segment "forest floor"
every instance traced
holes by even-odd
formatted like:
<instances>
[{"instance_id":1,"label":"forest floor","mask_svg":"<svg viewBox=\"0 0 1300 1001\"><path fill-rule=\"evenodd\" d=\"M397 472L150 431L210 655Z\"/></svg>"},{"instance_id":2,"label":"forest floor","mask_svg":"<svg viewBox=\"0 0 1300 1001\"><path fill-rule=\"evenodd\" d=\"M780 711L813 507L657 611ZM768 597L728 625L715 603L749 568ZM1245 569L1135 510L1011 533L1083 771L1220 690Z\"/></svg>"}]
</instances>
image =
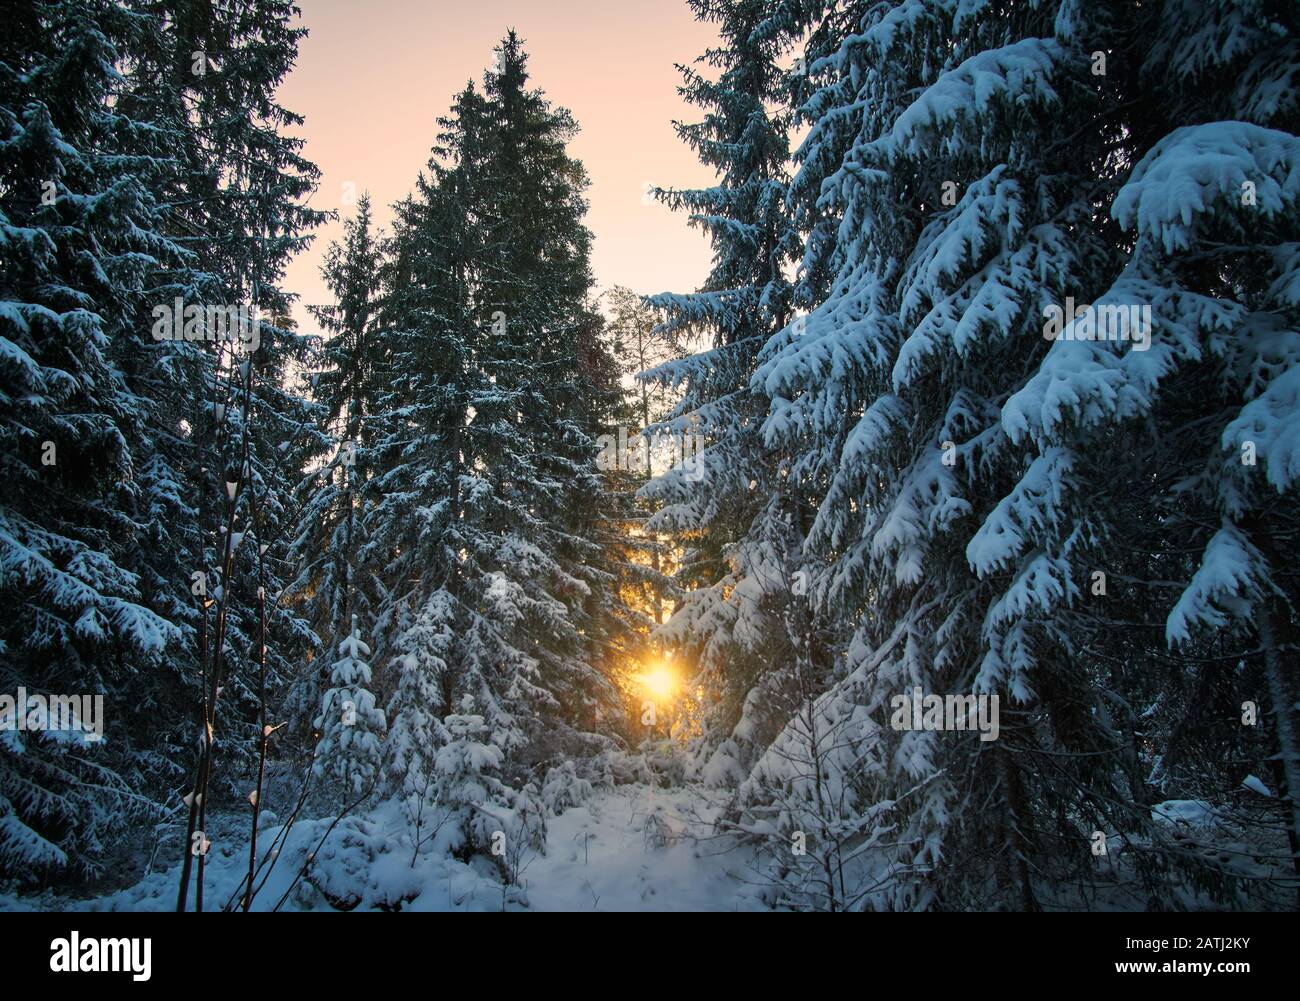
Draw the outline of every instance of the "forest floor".
<instances>
[{"instance_id":1,"label":"forest floor","mask_svg":"<svg viewBox=\"0 0 1300 1001\"><path fill-rule=\"evenodd\" d=\"M480 857L464 863L438 851L415 855L395 832L402 826L396 815L378 811L363 818L349 817L327 834L328 821L299 821L279 849L279 862L254 884L259 887L252 910L549 911L704 911L765 909L751 883L750 854L705 835L707 802L691 788L655 788L642 783L596 791L585 803L548 819L545 852L528 851L519 862L518 886L503 888L497 868ZM0 896L0 910L65 910L160 911L175 908L179 869L174 865L152 873L126 889L100 897L76 900L50 894L20 897ZM246 814L215 818L204 880L205 910L237 909L247 868ZM309 855L314 859L311 882L298 878ZM261 835L259 856L277 831L268 827Z\"/></svg>"},{"instance_id":2,"label":"forest floor","mask_svg":"<svg viewBox=\"0 0 1300 1001\"><path fill-rule=\"evenodd\" d=\"M545 911L691 911L765 909L749 891L749 853L730 849L721 841L697 837L700 803L689 789L658 789L634 784L602 794L548 822L547 853L527 863L523 876L531 909Z\"/></svg>"},{"instance_id":3,"label":"forest floor","mask_svg":"<svg viewBox=\"0 0 1300 1001\"><path fill-rule=\"evenodd\" d=\"M407 818L390 802L359 816L298 820L282 838L280 820L268 813L258 839L259 868L252 911L595 911L599 912L768 910L771 893L752 848L736 846L729 838L711 835L716 808L705 789L693 785L662 787L634 783L596 789L584 802L547 819L544 850L529 849L511 862L518 869L515 885L504 885L499 861L478 855L465 862L454 857L443 843L428 840L415 852ZM1180 827L1191 848L1216 856L1222 865L1254 883L1274 881L1283 893L1277 900L1240 898L1243 909L1289 909L1294 896L1276 863L1281 847L1227 839L1227 827L1210 844L1208 832L1227 823L1200 801L1176 800L1156 805L1156 819ZM175 909L180 872L174 843L168 861L156 863L145 876L120 874L117 891L74 898L49 892L21 897L0 891L0 911L169 911ZM203 910L239 910L248 867L248 811L210 814ZM1085 902L1043 887L1042 902L1056 909L1140 910L1148 905L1139 881L1126 872L1126 856L1118 843L1103 867L1113 879L1101 880ZM1218 909L1190 886L1177 902L1191 911Z\"/></svg>"}]
</instances>

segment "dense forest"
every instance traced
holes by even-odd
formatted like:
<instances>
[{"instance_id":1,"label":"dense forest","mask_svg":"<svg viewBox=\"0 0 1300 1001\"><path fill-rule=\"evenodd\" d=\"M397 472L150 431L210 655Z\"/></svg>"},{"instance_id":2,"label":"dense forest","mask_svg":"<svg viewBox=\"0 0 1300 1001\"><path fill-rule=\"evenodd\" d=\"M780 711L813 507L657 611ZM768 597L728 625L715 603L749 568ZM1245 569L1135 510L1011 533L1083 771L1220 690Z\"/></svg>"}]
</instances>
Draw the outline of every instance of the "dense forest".
<instances>
[{"instance_id":1,"label":"dense forest","mask_svg":"<svg viewBox=\"0 0 1300 1001\"><path fill-rule=\"evenodd\" d=\"M717 181L694 189L660 178L652 196L708 237L714 262L695 287L645 297L595 282L578 124L533 78L524 39L504 25L495 61L456 95L438 94L427 163L383 227L361 192L321 269L332 299L295 322L285 270L331 214L310 205L321 174L278 96L309 26L290 0L20 0L0 39L0 907L213 910L691 908L806 910L1295 910L1300 890L1300 7L1277 0L688 0L718 43L678 69L692 117L675 131Z\"/></svg>"}]
</instances>

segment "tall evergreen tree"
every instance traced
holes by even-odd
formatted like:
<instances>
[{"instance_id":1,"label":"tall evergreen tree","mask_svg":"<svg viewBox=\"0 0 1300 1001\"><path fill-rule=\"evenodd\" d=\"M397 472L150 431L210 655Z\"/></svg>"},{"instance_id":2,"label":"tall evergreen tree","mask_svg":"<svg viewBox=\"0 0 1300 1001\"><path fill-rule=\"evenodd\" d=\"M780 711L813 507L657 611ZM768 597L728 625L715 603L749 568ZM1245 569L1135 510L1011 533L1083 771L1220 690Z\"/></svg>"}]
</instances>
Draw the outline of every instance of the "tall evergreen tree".
<instances>
[{"instance_id":1,"label":"tall evergreen tree","mask_svg":"<svg viewBox=\"0 0 1300 1001\"><path fill-rule=\"evenodd\" d=\"M665 312L664 331L695 353L658 367L643 376L681 391L681 401L663 430L704 437L705 449L693 462L670 471L646 487L645 495L662 506L648 529L689 533L677 577L684 601L660 634L665 642L683 649L696 661L713 710L702 755L717 758L708 764L708 778L737 779L764 741L759 731L735 744L736 727L748 733L762 721L742 720L750 692L776 663L754 638L773 631L768 597L782 591L790 556L781 549L791 536L780 528L801 506L765 448L759 429L766 402L749 387L760 348L792 318L792 289L785 272L799 246L785 207L790 118L786 100L789 76L778 62L790 46L790 33L774 28L770 3L759 0L699 0L690 4L697 18L716 25L722 42L697 60L709 70L682 66L681 96L704 112L701 122L676 124L678 134L719 177L715 186L694 190L659 190L659 198L709 235L714 251L713 270L698 293L651 296L647 303Z\"/></svg>"},{"instance_id":2,"label":"tall evergreen tree","mask_svg":"<svg viewBox=\"0 0 1300 1001\"><path fill-rule=\"evenodd\" d=\"M142 44L159 23L98 0L24 5L9 18L0 51L0 418L0 608L0 689L34 695L81 694L104 696L108 739L102 747L84 743L82 736L14 729L26 706L13 707L0 741L0 874L24 882L42 880L61 868L83 876L96 865L108 835L152 805L138 790L134 756L149 748L130 723L132 700L178 633L175 625L150 607L148 584L132 567L132 540L145 526L137 511L147 452L148 405L133 394L118 363L119 342L131 336L132 318L146 291L152 262L176 252L162 230L162 209L153 193L157 169L139 152L141 137L158 124L109 103L119 84L115 68L129 46Z\"/></svg>"},{"instance_id":3,"label":"tall evergreen tree","mask_svg":"<svg viewBox=\"0 0 1300 1001\"><path fill-rule=\"evenodd\" d=\"M310 375L311 395L328 430L330 447L298 487L301 511L288 558L300 569L288 591L307 602L307 617L318 636L337 635L346 630L353 614L366 618L372 615L373 583L365 578L359 554L366 541L367 511L361 496L377 431L379 386L376 375L382 362L383 339L377 326L382 258L379 239L372 233L369 194L358 199L355 216L345 221L342 241L330 244L320 273L336 302L311 309L326 336L316 370ZM297 698L319 706L318 677L311 675Z\"/></svg>"},{"instance_id":4,"label":"tall evergreen tree","mask_svg":"<svg viewBox=\"0 0 1300 1001\"><path fill-rule=\"evenodd\" d=\"M154 343L151 363L141 375L142 393L156 402L156 453L162 482L180 484L190 505L180 551L158 551L152 569L162 593L183 595L203 584L185 620L187 649L176 662L190 706L176 716L178 745L193 747L185 732L198 734L197 764L177 785L188 805L187 844L215 794L246 796L245 775L264 746L264 710L315 640L307 624L280 600L290 575L286 561L295 504L292 495L301 466L325 448L326 437L301 389L290 384L307 354L284 320L290 299L280 286L288 258L306 246L324 214L304 204L320 172L300 154L303 140L284 133L302 119L278 103L275 91L292 66L305 29L291 25L298 9L284 0L262 0L236 7L195 0L177 0L165 10L164 29L154 43L134 51L125 103L171 124L178 135L165 184L170 229L189 257L159 276L150 291L154 309L180 299L185 306L256 309L258 338L244 350L219 340ZM184 892L192 860L186 853L181 883ZM196 903L201 907L203 855Z\"/></svg>"},{"instance_id":5,"label":"tall evergreen tree","mask_svg":"<svg viewBox=\"0 0 1300 1001\"><path fill-rule=\"evenodd\" d=\"M1233 716L1225 659L1188 671L1149 623L1168 617L1169 640L1187 641L1195 624L1253 623L1275 594L1272 649L1285 642L1287 577L1253 540L1288 537L1287 500L1269 505L1277 522L1260 532L1242 484L1287 495L1287 447L1272 429L1287 378L1287 257L1271 254L1293 175L1287 136L1265 127L1293 122L1294 106L1271 84L1291 73L1293 27L1260 9L1261 29L1193 5L1047 4L1021 9L901 3L846 5L812 32L808 64L817 86L804 105L811 124L790 204L809 233L798 295L813 308L804 327L769 342L753 384L771 399L765 434L798 468L831 470L804 546L826 562L808 584L817 615L830 618L833 661L812 721L797 713L745 789L751 811L779 808L814 774L840 791L829 821L847 874L817 902L856 907L1037 907L1066 884L1087 884L1128 902L1234 901L1252 870L1184 850L1152 811L1169 794L1230 796L1234 779L1169 777L1170 761L1150 742L1187 743L1177 715L1200 699ZM893 726L888 707L914 685L927 692L1000 696L1002 736L987 745L968 732L919 732ZM1250 79L1226 114L1260 122L1167 131L1200 79ZM1249 283L1196 259L1171 260L1198 238L1236 263L1249 217L1262 241ZM1126 848L1119 885L1107 888L1088 844L1098 830ZM1238 202L1199 217L1208 198L1240 193L1248 174L1265 194L1261 220ZM1267 441L1274 465L1255 479L1233 454L1248 433ZM1263 767L1264 746L1243 730L1207 741ZM1184 597L1171 608L1169 582L1188 576L1188 534L1210 546ZM1184 39L1222 39L1238 27L1245 46L1206 63ZM830 726L840 751L813 770L818 755L792 753ZM1086 320L1052 328L1049 317L1069 301L1094 304ZM1167 92L1151 91L1148 56L1174 75ZM1266 660L1232 654L1248 690ZM1156 388L1181 368L1191 390L1165 395ZM1141 305L1154 307L1154 331L1127 319ZM1231 235L1218 245L1202 228L1211 218ZM796 888L806 879L785 858L779 871ZM1108 338L1096 333L1102 316L1117 318Z\"/></svg>"},{"instance_id":6,"label":"tall evergreen tree","mask_svg":"<svg viewBox=\"0 0 1300 1001\"><path fill-rule=\"evenodd\" d=\"M423 718L407 697L436 690L444 717L468 694L501 756L503 780L523 785L532 767L563 749L589 746L596 719L616 706L616 692L600 666L604 592L611 577L591 536L604 498L595 466L595 435L606 419L612 373L590 301L589 233L583 226L585 174L564 148L576 130L571 118L527 86L526 58L517 39L508 35L481 92L471 85L458 96L414 196L398 206L381 319L391 339L374 473L365 488L373 499L373 531L361 555L383 569L384 605L380 619L395 637L386 651L397 673L393 719ZM402 745L418 746L419 737L407 735Z\"/></svg>"},{"instance_id":7,"label":"tall evergreen tree","mask_svg":"<svg viewBox=\"0 0 1300 1001\"><path fill-rule=\"evenodd\" d=\"M1112 61L1102 84L1127 100L1107 139L1123 152L1124 169L1112 171L1104 208L1123 231L1117 267L1093 293L1091 311L1065 327L1026 385L1003 407L1002 424L1035 455L1002 516L981 531L1003 533L1014 518L1026 547L1057 548L1040 514L1045 500L1034 481L1042 468L1068 467L1073 474L1053 482L1053 502L1066 530L1085 521L1082 511L1126 512L1109 523L1091 567L1120 580L1087 625L1090 643L1126 660L1159 665L1166 685L1138 687L1143 703L1160 708L1150 722L1124 721L1155 732L1160 752L1144 762L1150 794L1193 795L1222 803L1251 775L1265 775L1291 794L1246 810L1256 824L1278 824L1287 830L1291 855L1300 849L1299 777L1294 680L1283 665L1296 636L1297 580L1286 554L1297 538L1296 447L1294 434L1300 339L1295 290L1300 109L1294 88L1300 22L1294 9L1263 4L1207 5L1171 1L1148 8L1062 13L1082 39L1104 38ZM1207 864L1199 882L1221 897L1241 867ZM1220 725L1255 701L1269 705L1268 728ZM1112 310L1123 324L1131 349L1089 334ZM1112 634L1116 618L1124 622L1123 643L1091 639Z\"/></svg>"},{"instance_id":8,"label":"tall evergreen tree","mask_svg":"<svg viewBox=\"0 0 1300 1001\"><path fill-rule=\"evenodd\" d=\"M274 537L288 510L293 439L303 439L308 407L286 385L293 350L265 318L283 311L288 299L276 288L285 262L320 215L300 205L316 173L281 129L299 120L274 102L274 91L291 64L301 30L289 27L293 6L270 1L237 9L196 2L159 5L80 3L26 7L6 52L6 212L21 239L7 242L13 325L10 405L34 411L9 427L25 442L5 455L32 471L33 446L51 443L42 477L18 476L27 498L12 510L16 549L3 587L34 588L42 565L64 584L47 596L42 622L12 648L43 645L42 663L66 665L45 678L19 671L37 690L58 677L62 688L104 693L113 707L108 756L86 761L97 781L80 783L79 806L70 808L61 767L24 780L12 830L48 861L85 864L100 852L94 828L108 811L129 819L122 806L158 809L160 788L194 791L184 774L196 731L208 748L231 735L235 762L256 756L258 708L311 638L303 622L276 607L284 542ZM22 833L20 816L76 814L51 823L52 850ZM214 342L214 311L243 307L242 326ZM220 692L232 708L230 729L213 725ZM238 773L230 771L223 788L234 792ZM269 622L257 608L269 594ZM76 607L70 630L58 625Z\"/></svg>"}]
</instances>

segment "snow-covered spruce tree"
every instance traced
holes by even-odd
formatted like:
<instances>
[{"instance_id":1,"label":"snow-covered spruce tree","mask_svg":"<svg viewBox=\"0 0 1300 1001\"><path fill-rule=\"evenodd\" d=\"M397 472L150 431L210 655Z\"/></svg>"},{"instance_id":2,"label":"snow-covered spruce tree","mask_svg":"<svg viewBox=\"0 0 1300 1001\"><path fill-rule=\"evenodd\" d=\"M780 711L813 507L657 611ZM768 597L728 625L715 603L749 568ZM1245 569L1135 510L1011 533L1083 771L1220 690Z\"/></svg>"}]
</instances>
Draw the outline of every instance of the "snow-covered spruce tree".
<instances>
[{"instance_id":1,"label":"snow-covered spruce tree","mask_svg":"<svg viewBox=\"0 0 1300 1001\"><path fill-rule=\"evenodd\" d=\"M0 692L103 696L107 740L87 743L81 734L13 730L11 718L0 740L0 877L31 885L57 875L86 876L96 869L110 836L157 807L143 786L137 756L150 749L149 730L130 726L141 695L144 719L161 652L178 636L175 626L152 608L147 583L133 570L133 538L144 527L137 515L138 480L147 461L147 403L131 393L118 362L118 344L126 337L154 262L176 252L162 233L154 164L139 154L140 137L158 124L108 104L119 83L115 67L125 51L158 27L154 17L134 17L114 3L78 0L64 4L30 4L8 15L0 55L0 336L0 659Z\"/></svg>"},{"instance_id":2,"label":"snow-covered spruce tree","mask_svg":"<svg viewBox=\"0 0 1300 1001\"><path fill-rule=\"evenodd\" d=\"M482 98L471 88L458 95L450 115L438 121L442 130L426 173L418 179L415 193L395 206L396 216L384 260L384 294L380 318L389 346L376 374L377 411L372 475L362 484L363 504L369 508L372 528L359 554L360 562L378 578L381 602L377 627L381 662L391 658L385 635L394 635L391 652L400 657L412 652L400 638L421 617L436 636L462 612L456 601L434 596L450 582L464 545L460 512L464 455L460 447L475 375L465 373L478 331L468 290L469 263L477 251L480 232L469 223L476 188L481 185L476 154L458 146L462 136L472 139L484 130ZM450 693L444 691L440 714L450 707ZM429 614L420 606L431 600Z\"/></svg>"},{"instance_id":3,"label":"snow-covered spruce tree","mask_svg":"<svg viewBox=\"0 0 1300 1001\"><path fill-rule=\"evenodd\" d=\"M336 811L355 808L375 789L380 777L386 720L371 691L372 671L366 659L370 656L370 648L362 639L353 616L351 633L338 644L339 658L332 664L329 681L331 686L324 695L320 714L315 722L320 732L313 768L318 801Z\"/></svg>"},{"instance_id":4,"label":"snow-covered spruce tree","mask_svg":"<svg viewBox=\"0 0 1300 1001\"><path fill-rule=\"evenodd\" d=\"M539 849L544 842L544 816L536 799L521 795L502 781L499 775L505 763L504 753L492 736L482 716L475 713L474 698L466 693L455 711L443 719L446 741L438 750L434 763L436 800L451 824L450 846L458 856L467 860L475 854L491 854L498 860L517 855L526 845ZM502 873L512 880L516 873Z\"/></svg>"},{"instance_id":5,"label":"snow-covered spruce tree","mask_svg":"<svg viewBox=\"0 0 1300 1001\"><path fill-rule=\"evenodd\" d=\"M1115 265L1104 286L1090 290L1092 311L1064 327L1029 383L1003 407L1002 424L1017 441L1033 446L1034 462L982 535L1013 540L1002 551L1023 567L1034 550L1058 548L1053 539L1087 531L1083 510L1116 512L1100 557L1089 568L1110 577L1106 596L1086 602L1094 636L1122 622L1125 641L1098 644L1155 674L1152 684L1129 683L1123 695L1146 720L1131 722L1133 740L1156 745L1141 757L1150 797L1214 802L1237 830L1281 823L1292 855L1300 848L1295 681L1284 664L1293 657L1299 580L1289 557L1297 543L1297 389L1300 385L1300 257L1296 256L1300 191L1300 110L1294 83L1300 72L1300 16L1288 5L1167 2L1126 13L1097 47L1114 52L1106 82L1126 104L1109 131L1117 165L1103 210L1125 231ZM1238 852L1224 852L1198 831L1198 844L1183 836L1176 851L1203 860L1179 898L1266 902L1269 868ZM1240 791L1251 774L1293 794L1290 802ZM1270 734L1242 724L1244 702L1268 707ZM1107 340L1101 323L1113 310L1123 338ZM1101 36L1094 22L1076 14L1079 38ZM1057 527L1046 531L1047 504L1059 511ZM1117 697L1110 712L1126 711Z\"/></svg>"},{"instance_id":6,"label":"snow-covered spruce tree","mask_svg":"<svg viewBox=\"0 0 1300 1001\"><path fill-rule=\"evenodd\" d=\"M1169 344L1180 371L1160 389L1157 408L1186 430L1204 419L1217 434L1181 483L1196 500L1194 514L1176 521L1183 540L1206 538L1208 525L1220 522L1186 588L1169 614L1165 635L1172 646L1186 644L1193 629L1231 630L1258 641L1274 739L1273 747L1254 748L1248 762L1261 773L1269 760L1278 793L1290 801L1278 800L1295 876L1300 876L1300 689L1293 668L1300 617L1300 580L1292 556L1300 547L1300 439L1300 90L1300 10L1257 3L1221 10L1172 3L1144 70L1165 70L1160 92L1177 107L1176 129L1147 152L1114 205L1115 218L1138 234L1133 263L1163 287L1155 320L1190 338ZM1159 184L1179 185L1182 217L1150 198ZM1206 356L1214 357L1212 371L1187 379L1187 369ZM1219 777L1234 791L1244 783L1240 768ZM1209 82L1216 99L1208 115L1200 91ZM1152 100L1144 110L1167 122L1169 111ZM1210 299L1219 315L1193 317ZM1197 173L1197 165L1214 163L1218 175ZM1225 707L1234 712L1242 701L1237 691ZM1230 35L1245 40L1239 47L1220 43ZM1212 61L1196 46L1214 46ZM1220 673L1233 658L1219 654ZM1200 203L1188 190L1200 185Z\"/></svg>"},{"instance_id":7,"label":"snow-covered spruce tree","mask_svg":"<svg viewBox=\"0 0 1300 1001\"><path fill-rule=\"evenodd\" d=\"M1081 581L1059 554L1041 553L1018 574L993 573L985 551L966 545L1022 472L1026 462L1000 424L1000 407L1044 350L1042 308L1105 281L1107 233L1092 217L1105 151L1104 114L1117 99L1092 82L1090 54L1052 3L1008 12L951 3L849 4L838 48L822 35L822 56L808 67L818 85L804 108L811 124L791 198L810 231L802 272L810 316L770 342L753 384L772 398L764 433L799 469L832 471L807 543L831 562L809 585L819 608L854 627L819 711L828 718L858 720L838 741L868 758L848 775L847 802L857 815L841 836L862 867L844 889L848 906L1038 906L1030 869L1063 858L1059 872L1088 861L1081 814L1128 793L1119 764L1096 753L1106 743L1088 671L1076 661L1066 618L1046 614L1053 598L1078 596ZM896 732L888 727L890 700L916 686L927 692L999 695L1003 706L1001 738L989 745L972 733ZM1084 548L1100 526L1067 537L1069 547ZM1030 823L1033 816L1053 817L1055 828Z\"/></svg>"},{"instance_id":8,"label":"snow-covered spruce tree","mask_svg":"<svg viewBox=\"0 0 1300 1001\"><path fill-rule=\"evenodd\" d=\"M292 66L305 29L291 26L297 10L288 0L258 0L242 10L176 0L163 50L140 60L133 96L142 102L149 93L187 124L186 140L177 154L177 183L192 194L178 198L172 220L180 241L204 266L176 279L194 282L196 298L256 306L261 320L259 342L244 371L212 344L195 344L204 354L197 364L185 358L177 341L154 346L177 357L174 385L191 396L175 401L167 431L184 421L183 457L178 464L192 478L204 548L184 568L215 565L217 525L234 443L249 439L247 494L260 510L259 548L249 547L239 573L242 600L232 602L231 640L237 650L248 649L256 632L254 598L259 576L252 571L262 545L269 547L259 571L272 598L282 594L291 568L286 558L293 531L294 492L299 470L325 449L323 423L292 381L308 354L286 325L290 298L280 287L286 262L312 240L310 232L326 215L305 205L320 172L301 155L302 141L282 134L302 119L278 103L274 93ZM311 634L302 618L279 602L272 604L268 629L272 678L292 678ZM248 371L252 378L248 413L240 403L240 381ZM153 291L161 302L178 289L161 286ZM243 686L237 674L230 684Z\"/></svg>"},{"instance_id":9,"label":"snow-covered spruce tree","mask_svg":"<svg viewBox=\"0 0 1300 1001\"><path fill-rule=\"evenodd\" d=\"M439 800L434 757L449 738L440 720L454 705L463 631L469 618L455 583L467 540L460 515L464 456L459 442L476 376L465 374L476 333L467 275L478 248L478 233L469 223L479 178L476 155L456 143L482 134L483 99L472 88L459 95L450 115L440 121L443 131L426 175L419 177L416 193L396 206L397 216L384 264L386 291L381 314L390 348L378 370L373 475L362 486L363 502L371 511L372 531L359 553L362 567L379 581L380 631L393 637L379 646L382 661L391 663L394 681L389 711L393 724L384 793L404 801L415 840L423 836L414 829Z\"/></svg>"},{"instance_id":10,"label":"snow-covered spruce tree","mask_svg":"<svg viewBox=\"0 0 1300 1001\"><path fill-rule=\"evenodd\" d=\"M759 430L765 402L749 388L756 358L763 344L791 318L791 288L784 272L798 248L785 210L789 115L782 106L789 78L777 62L790 45L789 32L772 20L772 4L758 0L702 2L690 4L697 17L716 25L723 43L698 59L705 69L682 66L684 99L703 110L702 121L676 125L678 134L719 177L714 187L695 190L660 190L659 198L709 235L715 253L711 274L697 293L652 295L647 302L665 313L664 332L694 353L656 368L644 376L682 393L674 413L655 430L703 437L703 452L648 484L643 494L661 507L646 527L650 532L686 534L677 577L684 601L656 636L694 658L709 705L705 736L695 751L708 779L720 784L737 781L773 733L764 720L745 717L750 694L774 664L760 647L781 628L765 606L764 595L789 594L781 574L789 554L769 550L772 541L791 539L775 525L797 517L800 504L764 448Z\"/></svg>"},{"instance_id":11,"label":"snow-covered spruce tree","mask_svg":"<svg viewBox=\"0 0 1300 1001\"><path fill-rule=\"evenodd\" d=\"M450 681L449 662L454 656L456 611L450 593L440 589L422 603L396 644L405 649L394 669L397 684L386 712L391 725L387 737L385 770L380 794L400 800L409 826L415 856L448 818L447 811L438 801L438 779L435 757L450 738L436 712L446 704L444 685Z\"/></svg>"},{"instance_id":12,"label":"snow-covered spruce tree","mask_svg":"<svg viewBox=\"0 0 1300 1001\"><path fill-rule=\"evenodd\" d=\"M241 7L177 0L166 4L162 30L147 44L133 48L122 103L169 124L179 137L167 150L170 169L160 185L169 205L168 230L188 256L153 282L141 308L142 317L173 310L178 297L184 308L243 308L250 321L243 346L216 336L210 321L199 321L179 339L147 340L152 321L142 321L143 361L135 377L141 395L153 401L153 495L166 510L178 494L186 503L175 529L143 551L152 585L170 602L185 598L185 644L173 665L177 675L166 736L188 755L199 745L190 776L174 780L189 804L186 845L214 795L248 796L247 775L263 747L263 712L315 640L306 622L278 601L290 572L284 560L294 524L292 495L301 467L326 448L324 431L313 427L312 406L288 383L306 352L285 326L289 298L280 288L285 262L311 239L308 232L323 216L303 204L319 172L299 154L303 142L281 134L300 119L277 102L274 91L292 66L303 29L290 25L297 9L282 0L260 0ZM186 853L181 884L186 888L193 859Z\"/></svg>"},{"instance_id":13,"label":"snow-covered spruce tree","mask_svg":"<svg viewBox=\"0 0 1300 1001\"><path fill-rule=\"evenodd\" d=\"M576 754L598 745L590 732L617 704L617 693L603 669L610 665L598 645L613 595L606 553L593 537L607 505L595 463L595 437L607 424L617 382L591 298L590 233L584 226L586 174L566 148L579 131L568 110L552 107L542 92L528 89L527 59L513 31L500 43L499 72L487 74L485 88L492 114L492 158L488 166L497 217L481 270L480 306L493 322L481 363L494 383L474 406L487 431L478 456L513 523L494 546L498 577L488 585L494 602L504 600L502 622L519 615L513 645L537 660L539 720L531 732L533 759Z\"/></svg>"},{"instance_id":14,"label":"snow-covered spruce tree","mask_svg":"<svg viewBox=\"0 0 1300 1001\"><path fill-rule=\"evenodd\" d=\"M1184 545L1248 496L1239 488L1207 516L1188 506L1213 467L1241 477L1229 423L1290 366L1277 340L1239 369L1241 337L1208 338L1234 307L1159 286L1184 269L1225 291L1257 287L1264 331L1285 330L1289 258L1264 252L1241 285L1219 264L1242 253L1241 217L1227 217L1227 236L1176 265L1190 233L1225 222L1220 210L1197 211L1210 192L1241 184L1257 151L1264 248L1275 246L1294 176L1284 136L1206 129L1158 163L1170 108L1201 118L1201 87L1218 72L1238 116L1276 125L1295 109L1274 82L1294 72L1293 27L1265 17L1238 33L1235 14L1210 14L1198 5L1044 4L1008 11L954 4L848 5L814 29L809 125L790 205L809 234L798 293L812 314L769 343L754 385L772 397L768 442L803 466L835 468L807 544L831 563L810 585L818 613L856 626L818 711L828 721L852 721L836 741L858 750L840 805L840 847L854 856L843 902L849 906L1035 907L1073 882L1134 906L1239 900L1251 862L1227 864L1174 843L1150 811L1160 789L1146 783L1169 762L1148 750L1153 738L1178 738L1177 707L1232 691L1221 673L1176 662L1146 623L1168 614L1169 584L1188 563ZM977 692L1002 696L1001 738L986 745L970 733L899 732L886 725L891 698L915 685L929 692ZM1189 621L1249 617L1265 594L1262 566L1219 547L1170 620L1170 639L1185 638ZM1104 342L1044 322L1070 299L1115 307L1122 339ZM1119 868L1102 870L1087 850L1096 829L1125 850ZM1166 319L1148 350L1126 307L1145 303ZM754 812L789 798L756 769L748 787ZM1276 399L1247 417L1284 469L1289 448L1260 416ZM1202 61L1208 39L1234 35L1244 42L1221 67ZM1188 389L1161 398L1154 387L1181 364ZM1164 94L1148 84L1156 65L1182 68ZM1250 750L1251 738L1217 734L1199 745ZM806 743L798 716L775 746ZM808 775L778 755L777 783ZM1237 406L1205 413L1239 379ZM1290 537L1285 516L1262 537ZM1283 474L1268 485L1285 497L1291 481ZM1119 230L1138 224L1136 247ZM1242 655L1217 647L1221 664ZM1219 700L1220 719L1240 715Z\"/></svg>"},{"instance_id":15,"label":"snow-covered spruce tree","mask_svg":"<svg viewBox=\"0 0 1300 1001\"><path fill-rule=\"evenodd\" d=\"M291 595L305 595L306 616L317 635L336 635L346 630L353 614L369 619L374 590L358 557L366 535L366 511L360 486L365 482L374 438L378 387L375 376L384 341L376 326L381 265L378 237L371 233L370 197L366 193L358 200L354 217L345 221L343 238L328 247L321 273L335 304L311 309L327 338L320 352L319 369L310 375L312 401L321 407L330 432L330 451L319 457L324 467L312 469L299 486L301 512L288 558L301 569L289 589ZM302 679L296 697L318 707L322 678L314 674Z\"/></svg>"},{"instance_id":16,"label":"snow-covered spruce tree","mask_svg":"<svg viewBox=\"0 0 1300 1001\"><path fill-rule=\"evenodd\" d=\"M502 753L502 780L523 787L530 768L553 754L601 744L589 731L616 703L616 691L596 664L608 573L600 547L590 541L604 501L595 466L595 435L606 419L610 363L599 340L599 319L590 308L589 233L582 227L584 174L564 149L576 126L526 85L525 57L512 35L503 42L498 70L487 74L482 92L471 86L458 96L414 196L400 204L389 249L381 318L390 344L381 375L379 433L364 493L373 500L370 535L360 554L384 585L379 628L394 637L382 657L399 674L393 689L436 690L442 716L469 694L486 724L485 738ZM427 675L420 680L399 677L409 669Z\"/></svg>"}]
</instances>

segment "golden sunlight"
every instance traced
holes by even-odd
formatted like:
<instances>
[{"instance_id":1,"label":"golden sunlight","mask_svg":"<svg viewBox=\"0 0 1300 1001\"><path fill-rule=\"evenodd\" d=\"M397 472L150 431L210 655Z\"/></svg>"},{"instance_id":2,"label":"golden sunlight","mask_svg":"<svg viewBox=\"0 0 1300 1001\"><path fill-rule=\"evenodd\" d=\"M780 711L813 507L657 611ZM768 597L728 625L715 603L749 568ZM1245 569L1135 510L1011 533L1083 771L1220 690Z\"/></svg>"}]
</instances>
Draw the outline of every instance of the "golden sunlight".
<instances>
[{"instance_id":1,"label":"golden sunlight","mask_svg":"<svg viewBox=\"0 0 1300 1001\"><path fill-rule=\"evenodd\" d=\"M644 691L655 700L661 702L666 702L672 699L678 687L676 676L669 665L665 663L661 663L644 671L639 675L638 680Z\"/></svg>"}]
</instances>

